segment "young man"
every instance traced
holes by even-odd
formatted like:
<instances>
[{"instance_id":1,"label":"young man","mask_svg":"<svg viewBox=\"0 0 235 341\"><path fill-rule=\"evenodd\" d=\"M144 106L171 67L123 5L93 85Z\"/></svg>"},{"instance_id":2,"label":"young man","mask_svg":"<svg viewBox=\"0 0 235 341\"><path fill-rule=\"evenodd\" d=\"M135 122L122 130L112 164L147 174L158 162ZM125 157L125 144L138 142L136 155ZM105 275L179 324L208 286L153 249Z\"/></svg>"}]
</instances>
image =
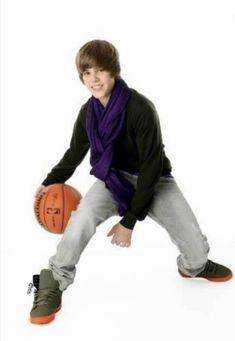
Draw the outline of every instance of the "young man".
<instances>
[{"instance_id":1,"label":"young man","mask_svg":"<svg viewBox=\"0 0 235 341\"><path fill-rule=\"evenodd\" d=\"M114 46L105 40L94 40L85 44L79 51L76 58L76 62L80 79L92 95L89 99L81 108L74 126L70 146L60 161L51 171L36 192L36 197L43 187L55 183L63 183L72 176L77 166L81 163L89 149L91 153L90 160L92 168L90 172L98 179L82 199L78 207L72 213L62 238L58 245L56 254L49 259L49 269L43 269L40 274L32 276L35 289L34 305L29 316L32 323L47 323L54 319L56 312L60 309L62 293L74 281L76 268L81 254L89 241L96 231L96 227L111 216L118 215L122 217L120 221L115 224L107 235L111 237L111 242L122 247L130 247L133 229L137 220L143 221L147 215L167 230L171 239L177 246L180 252L177 258L177 265L179 273L182 277L201 278L213 281L225 281L232 278L232 271L226 267L208 259L209 247L206 236L202 233L195 217L171 173L172 168L170 161L165 154L158 115L152 102L134 89L128 87L120 75L120 68L118 52Z\"/></svg>"}]
</instances>

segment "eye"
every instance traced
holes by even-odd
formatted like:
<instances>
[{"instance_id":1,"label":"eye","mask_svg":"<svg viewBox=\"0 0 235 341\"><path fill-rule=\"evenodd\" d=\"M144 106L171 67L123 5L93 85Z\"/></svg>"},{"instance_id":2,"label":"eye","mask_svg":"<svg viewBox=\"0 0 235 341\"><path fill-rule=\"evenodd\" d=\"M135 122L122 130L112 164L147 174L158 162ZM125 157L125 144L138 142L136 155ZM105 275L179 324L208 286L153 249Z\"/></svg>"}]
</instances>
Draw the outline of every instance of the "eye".
<instances>
[{"instance_id":1,"label":"eye","mask_svg":"<svg viewBox=\"0 0 235 341\"><path fill-rule=\"evenodd\" d=\"M83 77L85 75L89 75L89 71L84 71L83 73Z\"/></svg>"}]
</instances>

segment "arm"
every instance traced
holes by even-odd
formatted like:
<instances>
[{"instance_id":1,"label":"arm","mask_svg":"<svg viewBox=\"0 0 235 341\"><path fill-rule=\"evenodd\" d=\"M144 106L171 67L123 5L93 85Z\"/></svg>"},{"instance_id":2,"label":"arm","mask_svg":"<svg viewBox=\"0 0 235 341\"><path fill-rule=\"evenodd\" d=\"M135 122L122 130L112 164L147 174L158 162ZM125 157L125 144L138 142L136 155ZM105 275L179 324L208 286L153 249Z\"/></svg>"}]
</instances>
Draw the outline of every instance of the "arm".
<instances>
[{"instance_id":1,"label":"arm","mask_svg":"<svg viewBox=\"0 0 235 341\"><path fill-rule=\"evenodd\" d=\"M120 224L129 229L133 229L137 220L144 220L147 215L153 199L155 185L157 184L162 173L163 163L163 149L161 131L159 119L154 105L150 102L148 102L137 116L135 123L136 142L139 155L140 169L137 181L137 187L132 199L129 207L121 221Z\"/></svg>"},{"instance_id":2,"label":"arm","mask_svg":"<svg viewBox=\"0 0 235 341\"><path fill-rule=\"evenodd\" d=\"M88 151L90 146L88 137L83 123L85 112L85 103L81 109L74 125L73 132L70 143L70 147L67 150L62 158L57 165L52 168L51 172L47 175L46 179L41 184L45 186L55 183L63 183L70 178L79 164L81 163Z\"/></svg>"}]
</instances>

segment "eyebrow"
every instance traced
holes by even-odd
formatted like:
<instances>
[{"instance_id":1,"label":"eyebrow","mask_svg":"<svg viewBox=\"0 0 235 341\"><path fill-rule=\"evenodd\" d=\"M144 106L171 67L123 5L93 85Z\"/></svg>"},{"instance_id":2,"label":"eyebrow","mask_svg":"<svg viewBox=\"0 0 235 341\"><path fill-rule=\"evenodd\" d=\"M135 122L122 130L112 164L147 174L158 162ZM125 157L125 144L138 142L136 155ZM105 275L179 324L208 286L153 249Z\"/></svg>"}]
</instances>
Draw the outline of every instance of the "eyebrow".
<instances>
[{"instance_id":1,"label":"eyebrow","mask_svg":"<svg viewBox=\"0 0 235 341\"><path fill-rule=\"evenodd\" d=\"M84 71L83 72L93 68L96 69L104 68L101 66L97 66L99 67L94 67L96 68L92 67L84 69Z\"/></svg>"}]
</instances>

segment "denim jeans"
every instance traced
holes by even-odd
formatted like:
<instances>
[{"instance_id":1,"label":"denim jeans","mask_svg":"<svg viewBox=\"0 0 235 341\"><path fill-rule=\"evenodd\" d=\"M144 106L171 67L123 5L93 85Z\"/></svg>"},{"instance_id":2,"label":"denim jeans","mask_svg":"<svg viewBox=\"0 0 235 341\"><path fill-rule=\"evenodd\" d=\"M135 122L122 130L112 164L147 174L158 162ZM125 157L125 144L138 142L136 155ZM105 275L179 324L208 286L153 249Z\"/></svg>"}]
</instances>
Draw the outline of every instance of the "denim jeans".
<instances>
[{"instance_id":1,"label":"denim jeans","mask_svg":"<svg viewBox=\"0 0 235 341\"><path fill-rule=\"evenodd\" d=\"M203 270L208 259L209 247L206 236L203 235L195 216L191 208L187 202L172 175L160 176L160 181L156 184L153 200L147 215L166 230L171 240L178 248L179 254L176 260L178 268L185 274L193 277ZM49 258L49 268L52 270L54 278L60 282L60 290L65 290L74 280L76 272L76 266L82 252L96 231L96 227L109 218L113 216L119 216L118 211L117 204L113 198L111 192L105 187L105 183L101 180L97 179L80 202L76 210L73 210L64 233L61 240L58 244L56 254ZM119 170L136 188L138 175ZM143 220L142 224L146 223Z\"/></svg>"}]
</instances>

